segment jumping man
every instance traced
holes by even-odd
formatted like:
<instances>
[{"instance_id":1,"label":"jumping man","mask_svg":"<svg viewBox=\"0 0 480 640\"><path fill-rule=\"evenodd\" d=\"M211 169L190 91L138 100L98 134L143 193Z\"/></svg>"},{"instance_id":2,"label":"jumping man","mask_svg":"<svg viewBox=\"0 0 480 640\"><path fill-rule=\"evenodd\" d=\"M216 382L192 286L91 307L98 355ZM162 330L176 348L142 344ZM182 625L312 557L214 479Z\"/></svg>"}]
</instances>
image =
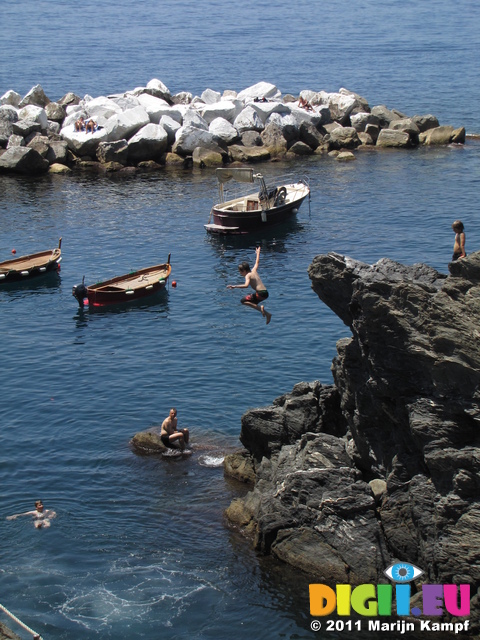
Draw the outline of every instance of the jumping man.
<instances>
[{"instance_id":1,"label":"jumping man","mask_svg":"<svg viewBox=\"0 0 480 640\"><path fill-rule=\"evenodd\" d=\"M250 271L250 265L246 262L242 262L239 266L239 272L245 279L245 283L237 285L227 285L227 289L245 288L252 287L256 293L248 295L241 299L241 303L251 307L262 313L262 316L266 318L266 324L270 323L273 314L266 311L262 303L267 299L269 295L257 271L259 265L260 253L261 249L257 246L256 251L256 261L254 267Z\"/></svg>"}]
</instances>

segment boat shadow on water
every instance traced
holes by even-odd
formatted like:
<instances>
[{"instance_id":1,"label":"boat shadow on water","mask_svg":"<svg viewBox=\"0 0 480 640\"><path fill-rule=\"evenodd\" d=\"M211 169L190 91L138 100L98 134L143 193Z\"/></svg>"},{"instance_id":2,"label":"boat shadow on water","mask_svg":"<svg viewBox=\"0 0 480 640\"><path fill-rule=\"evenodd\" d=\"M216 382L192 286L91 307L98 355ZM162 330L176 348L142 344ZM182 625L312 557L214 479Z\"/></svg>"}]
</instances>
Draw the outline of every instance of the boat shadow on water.
<instances>
[{"instance_id":1,"label":"boat shadow on water","mask_svg":"<svg viewBox=\"0 0 480 640\"><path fill-rule=\"evenodd\" d=\"M61 284L61 277L59 271L50 271L32 278L21 280L3 282L0 286L0 299L4 296L10 298L17 298L27 292L31 294L49 294L57 291Z\"/></svg>"},{"instance_id":2,"label":"boat shadow on water","mask_svg":"<svg viewBox=\"0 0 480 640\"><path fill-rule=\"evenodd\" d=\"M301 232L304 230L304 226L301 222L297 220L296 214L288 221L267 228L246 234L207 234L204 240L216 250L222 253L226 250L249 249L253 247L260 246L272 248L276 247L279 252L285 250L285 244L289 237Z\"/></svg>"}]
</instances>

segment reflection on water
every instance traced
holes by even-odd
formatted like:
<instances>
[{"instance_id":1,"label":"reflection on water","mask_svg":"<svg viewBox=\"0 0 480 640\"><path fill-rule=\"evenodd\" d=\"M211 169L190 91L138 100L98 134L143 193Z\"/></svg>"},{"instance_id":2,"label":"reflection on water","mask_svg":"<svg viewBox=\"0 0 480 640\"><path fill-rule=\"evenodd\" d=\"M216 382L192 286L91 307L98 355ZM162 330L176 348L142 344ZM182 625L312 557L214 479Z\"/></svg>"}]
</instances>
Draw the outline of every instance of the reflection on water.
<instances>
[{"instance_id":1,"label":"reflection on water","mask_svg":"<svg viewBox=\"0 0 480 640\"><path fill-rule=\"evenodd\" d=\"M52 271L44 274L39 274L33 277L29 277L23 280L8 282L1 282L0 287L0 301L3 294L6 300L10 298L15 299L25 295L42 295L55 293L61 286L61 277L59 271Z\"/></svg>"}]
</instances>

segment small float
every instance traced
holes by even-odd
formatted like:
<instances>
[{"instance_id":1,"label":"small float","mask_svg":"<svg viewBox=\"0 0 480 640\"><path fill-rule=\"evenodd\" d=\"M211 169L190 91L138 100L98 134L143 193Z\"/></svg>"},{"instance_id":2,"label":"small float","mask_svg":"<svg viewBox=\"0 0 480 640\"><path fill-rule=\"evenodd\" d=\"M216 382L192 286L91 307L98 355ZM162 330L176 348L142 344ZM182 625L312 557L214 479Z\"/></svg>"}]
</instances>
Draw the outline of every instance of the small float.
<instances>
[{"instance_id":1,"label":"small float","mask_svg":"<svg viewBox=\"0 0 480 640\"><path fill-rule=\"evenodd\" d=\"M0 284L5 283L16 282L30 278L36 277L59 269L61 258L61 247L62 239L61 237L57 248L8 260L0 263Z\"/></svg>"},{"instance_id":2,"label":"small float","mask_svg":"<svg viewBox=\"0 0 480 640\"><path fill-rule=\"evenodd\" d=\"M87 298L89 306L97 307L115 304L120 304L146 297L151 296L165 288L171 272L170 253L166 263L149 267L120 276L115 277L109 280L88 286L84 284L85 277L83 277L82 283L73 287L72 294L78 301L80 306L83 307Z\"/></svg>"},{"instance_id":3,"label":"small float","mask_svg":"<svg viewBox=\"0 0 480 640\"><path fill-rule=\"evenodd\" d=\"M209 221L204 227L209 233L224 234L243 234L260 230L284 222L297 212L302 203L310 194L310 189L306 177L294 182L277 178L274 184L267 184L263 175L259 173L254 173L253 168L242 167L238 168L216 168L219 192L219 203L214 205L211 211ZM249 193L231 198L225 200L224 184L231 180L241 183L256 183L258 187L257 191L253 193L250 187Z\"/></svg>"}]
</instances>

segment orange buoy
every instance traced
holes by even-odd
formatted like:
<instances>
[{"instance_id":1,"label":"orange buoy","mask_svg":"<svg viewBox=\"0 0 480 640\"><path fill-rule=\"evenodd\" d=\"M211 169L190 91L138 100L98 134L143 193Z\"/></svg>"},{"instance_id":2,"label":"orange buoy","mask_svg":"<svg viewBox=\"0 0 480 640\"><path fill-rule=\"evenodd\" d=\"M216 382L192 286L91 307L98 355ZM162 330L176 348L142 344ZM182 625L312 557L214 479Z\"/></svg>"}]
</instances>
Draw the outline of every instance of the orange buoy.
<instances>
[{"instance_id":1,"label":"orange buoy","mask_svg":"<svg viewBox=\"0 0 480 640\"><path fill-rule=\"evenodd\" d=\"M177 286L177 282L176 281L172 281L172 287L176 288L175 287Z\"/></svg>"},{"instance_id":2,"label":"orange buoy","mask_svg":"<svg viewBox=\"0 0 480 640\"><path fill-rule=\"evenodd\" d=\"M12 249L11 253L14 254L16 254L16 249Z\"/></svg>"}]
</instances>

